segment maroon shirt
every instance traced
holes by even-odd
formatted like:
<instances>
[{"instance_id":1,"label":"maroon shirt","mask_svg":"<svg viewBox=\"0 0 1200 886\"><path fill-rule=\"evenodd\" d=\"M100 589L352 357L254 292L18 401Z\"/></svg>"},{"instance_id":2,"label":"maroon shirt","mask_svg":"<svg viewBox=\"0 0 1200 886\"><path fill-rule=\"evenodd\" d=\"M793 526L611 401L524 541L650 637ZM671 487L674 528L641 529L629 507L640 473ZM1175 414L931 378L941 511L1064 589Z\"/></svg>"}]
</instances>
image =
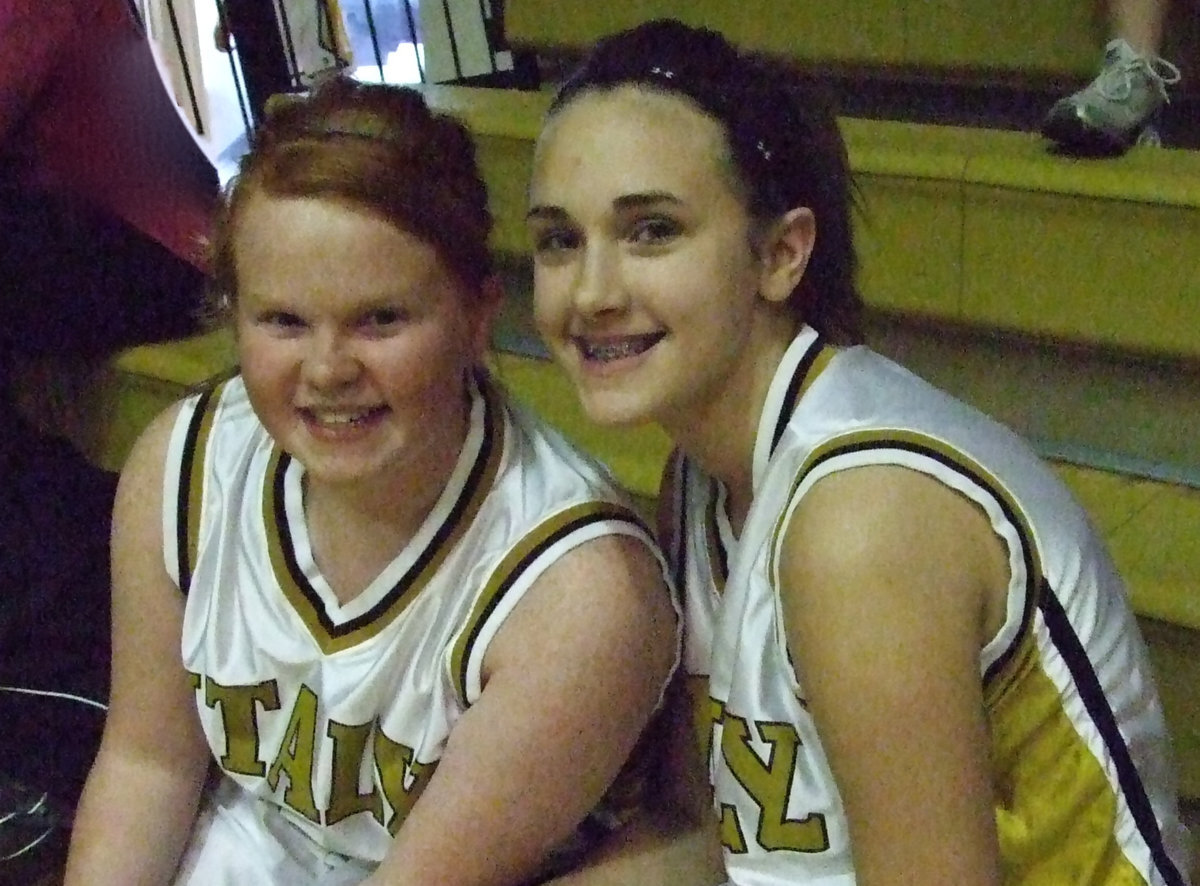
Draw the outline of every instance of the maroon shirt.
<instances>
[{"instance_id":1,"label":"maroon shirt","mask_svg":"<svg viewBox=\"0 0 1200 886\"><path fill-rule=\"evenodd\" d=\"M81 199L114 213L195 266L203 268L203 242L216 196L216 177L186 129L162 83L149 46L125 0L0 0L0 138L3 174L32 189L49 190Z\"/></svg>"}]
</instances>

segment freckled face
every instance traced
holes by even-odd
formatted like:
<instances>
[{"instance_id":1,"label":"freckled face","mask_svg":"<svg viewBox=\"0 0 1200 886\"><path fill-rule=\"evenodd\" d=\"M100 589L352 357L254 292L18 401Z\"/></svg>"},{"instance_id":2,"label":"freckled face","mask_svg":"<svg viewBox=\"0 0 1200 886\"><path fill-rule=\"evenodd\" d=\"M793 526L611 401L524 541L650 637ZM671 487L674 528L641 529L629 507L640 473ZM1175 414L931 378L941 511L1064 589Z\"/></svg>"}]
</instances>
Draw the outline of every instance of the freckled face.
<instances>
[{"instance_id":1,"label":"freckled face","mask_svg":"<svg viewBox=\"0 0 1200 886\"><path fill-rule=\"evenodd\" d=\"M737 405L753 374L752 337L763 305L757 295L762 268L751 246L751 221L732 184L721 127L681 98L624 86L614 91L590 93L575 99L552 118L539 143L530 190L528 225L534 244L535 317L540 334L574 382L588 416L607 425L657 421L666 427L694 420L703 412Z\"/></svg>"},{"instance_id":2,"label":"freckled face","mask_svg":"<svg viewBox=\"0 0 1200 886\"><path fill-rule=\"evenodd\" d=\"M491 312L446 269L433 247L375 215L331 200L273 197L259 193L249 198L236 223L234 250L239 288L236 321L241 370L253 407L277 443L305 465L310 483L398 483L458 455L465 432L464 373L481 357L490 329Z\"/></svg>"}]
</instances>

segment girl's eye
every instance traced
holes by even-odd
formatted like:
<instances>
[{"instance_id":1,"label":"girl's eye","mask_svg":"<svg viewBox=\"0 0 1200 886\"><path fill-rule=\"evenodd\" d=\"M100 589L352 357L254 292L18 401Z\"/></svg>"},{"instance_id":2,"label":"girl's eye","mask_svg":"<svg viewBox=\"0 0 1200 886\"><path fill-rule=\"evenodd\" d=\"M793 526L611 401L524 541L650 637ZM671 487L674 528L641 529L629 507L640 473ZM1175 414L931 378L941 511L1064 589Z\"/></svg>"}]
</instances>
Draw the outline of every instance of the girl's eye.
<instances>
[{"instance_id":1,"label":"girl's eye","mask_svg":"<svg viewBox=\"0 0 1200 886\"><path fill-rule=\"evenodd\" d=\"M399 308L378 308L365 315L363 319L364 325L372 327L390 327L405 322L408 318L408 314Z\"/></svg>"},{"instance_id":2,"label":"girl's eye","mask_svg":"<svg viewBox=\"0 0 1200 886\"><path fill-rule=\"evenodd\" d=\"M358 319L357 326L359 334L369 337L386 337L397 333L414 318L412 312L401 307L380 307L365 313Z\"/></svg>"},{"instance_id":3,"label":"girl's eye","mask_svg":"<svg viewBox=\"0 0 1200 886\"><path fill-rule=\"evenodd\" d=\"M259 316L258 322L264 326L273 327L282 331L294 331L304 327L304 321L297 315L282 311L268 311Z\"/></svg>"},{"instance_id":4,"label":"girl's eye","mask_svg":"<svg viewBox=\"0 0 1200 886\"><path fill-rule=\"evenodd\" d=\"M579 244L580 238L576 232L567 228L555 227L534 232L533 239L535 252L541 254L565 251L576 248Z\"/></svg>"},{"instance_id":5,"label":"girl's eye","mask_svg":"<svg viewBox=\"0 0 1200 886\"><path fill-rule=\"evenodd\" d=\"M631 226L629 233L629 239L636 244L649 245L656 245L664 243L672 239L680 233L680 225L672 219L660 216L653 216L636 220Z\"/></svg>"}]
</instances>

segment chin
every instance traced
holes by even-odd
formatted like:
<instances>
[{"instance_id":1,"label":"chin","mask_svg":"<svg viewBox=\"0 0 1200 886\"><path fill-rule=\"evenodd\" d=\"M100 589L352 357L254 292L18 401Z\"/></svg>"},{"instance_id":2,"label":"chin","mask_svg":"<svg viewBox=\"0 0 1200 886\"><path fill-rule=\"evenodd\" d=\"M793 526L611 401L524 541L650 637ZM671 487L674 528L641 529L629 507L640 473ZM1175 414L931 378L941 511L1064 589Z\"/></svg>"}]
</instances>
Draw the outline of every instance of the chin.
<instances>
[{"instance_id":1,"label":"chin","mask_svg":"<svg viewBox=\"0 0 1200 886\"><path fill-rule=\"evenodd\" d=\"M372 468L357 465L335 464L319 459L305 461L300 458L305 467L305 472L311 482L325 485L336 486L352 485L374 477L376 473Z\"/></svg>"},{"instance_id":2,"label":"chin","mask_svg":"<svg viewBox=\"0 0 1200 886\"><path fill-rule=\"evenodd\" d=\"M631 401L627 398L618 398L607 394L589 397L585 393L581 398L583 410L589 421L604 427L620 428L637 426L655 421L655 415L641 404Z\"/></svg>"}]
</instances>

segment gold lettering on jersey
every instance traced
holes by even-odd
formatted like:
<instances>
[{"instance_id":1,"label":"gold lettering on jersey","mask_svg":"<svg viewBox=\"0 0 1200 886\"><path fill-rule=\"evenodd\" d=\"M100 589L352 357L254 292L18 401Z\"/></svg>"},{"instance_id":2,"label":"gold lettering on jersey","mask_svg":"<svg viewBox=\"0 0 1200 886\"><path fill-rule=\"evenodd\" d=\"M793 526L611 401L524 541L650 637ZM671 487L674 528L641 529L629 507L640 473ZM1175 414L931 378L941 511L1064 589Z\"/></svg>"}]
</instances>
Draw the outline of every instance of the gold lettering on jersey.
<instances>
[{"instance_id":1,"label":"gold lettering on jersey","mask_svg":"<svg viewBox=\"0 0 1200 886\"><path fill-rule=\"evenodd\" d=\"M277 790L281 772L287 776L288 784L283 799L287 805L313 822L320 823L321 818L313 796L313 778L315 739L318 706L317 697L308 686L302 685L293 706L281 745L267 775L267 781L272 790Z\"/></svg>"},{"instance_id":2,"label":"gold lettering on jersey","mask_svg":"<svg viewBox=\"0 0 1200 886\"><path fill-rule=\"evenodd\" d=\"M784 850L803 852L820 852L829 848L828 837L824 815L813 813L797 819L787 817L787 805L801 742L799 734L792 724L777 722L755 722L754 727L758 737L769 749L765 761L752 747L750 723L725 710L720 750L730 771L760 808L757 843L767 851ZM732 852L746 852L743 830L735 808L723 805L721 827L723 843Z\"/></svg>"},{"instance_id":3,"label":"gold lettering on jersey","mask_svg":"<svg viewBox=\"0 0 1200 886\"><path fill-rule=\"evenodd\" d=\"M204 685L205 702L209 708L218 709L221 715L225 742L225 753L218 761L226 771L244 775L261 777L266 770L260 754L257 714L259 708L268 711L278 710L280 706L277 682L272 680L253 685L224 686L209 678Z\"/></svg>"},{"instance_id":4,"label":"gold lettering on jersey","mask_svg":"<svg viewBox=\"0 0 1200 886\"><path fill-rule=\"evenodd\" d=\"M707 707L707 716L705 720L706 729L704 733L703 754L703 759L707 761L711 758L712 750L712 743L715 727L723 721L725 714L725 704L715 699L709 697Z\"/></svg>"},{"instance_id":5,"label":"gold lettering on jersey","mask_svg":"<svg viewBox=\"0 0 1200 886\"><path fill-rule=\"evenodd\" d=\"M688 675L684 683L695 736L704 761L708 761L711 756L714 727L720 723L724 714L724 704L709 696L709 684L707 675Z\"/></svg>"},{"instance_id":6,"label":"gold lettering on jersey","mask_svg":"<svg viewBox=\"0 0 1200 886\"><path fill-rule=\"evenodd\" d=\"M719 831L722 845L735 854L745 854L748 850L738 814L735 807L730 804L721 804L721 808L719 824Z\"/></svg>"},{"instance_id":7,"label":"gold lettering on jersey","mask_svg":"<svg viewBox=\"0 0 1200 886\"><path fill-rule=\"evenodd\" d=\"M362 811L370 814L394 836L436 769L436 762L418 763L415 750L384 735L377 720L364 724L344 724L330 719L325 732L332 741L331 751L330 794L326 809L318 809L315 799L316 738L320 700L308 686L302 686L289 712L286 727L269 769L265 765L261 744L263 714L281 710L278 685L274 680L248 685L227 686L196 673L189 673L190 684L221 717L227 752L218 760L226 772L264 778L272 791L279 791L281 776L287 776L282 802L313 822L332 825ZM375 785L363 793L360 784L363 772L370 767ZM385 812L384 798L392 811Z\"/></svg>"},{"instance_id":8,"label":"gold lettering on jersey","mask_svg":"<svg viewBox=\"0 0 1200 886\"><path fill-rule=\"evenodd\" d=\"M413 749L390 739L378 730L375 736L375 760L384 794L393 811L387 826L390 834L395 836L401 824L426 786L437 764L424 764L416 761Z\"/></svg>"},{"instance_id":9,"label":"gold lettering on jersey","mask_svg":"<svg viewBox=\"0 0 1200 886\"><path fill-rule=\"evenodd\" d=\"M330 826L358 812L369 811L380 825L384 824L382 802L378 789L372 788L367 794L359 791L359 782L368 740L372 731L372 724L351 725L330 721L326 732L333 742L333 760L329 804L325 814L325 823Z\"/></svg>"}]
</instances>

